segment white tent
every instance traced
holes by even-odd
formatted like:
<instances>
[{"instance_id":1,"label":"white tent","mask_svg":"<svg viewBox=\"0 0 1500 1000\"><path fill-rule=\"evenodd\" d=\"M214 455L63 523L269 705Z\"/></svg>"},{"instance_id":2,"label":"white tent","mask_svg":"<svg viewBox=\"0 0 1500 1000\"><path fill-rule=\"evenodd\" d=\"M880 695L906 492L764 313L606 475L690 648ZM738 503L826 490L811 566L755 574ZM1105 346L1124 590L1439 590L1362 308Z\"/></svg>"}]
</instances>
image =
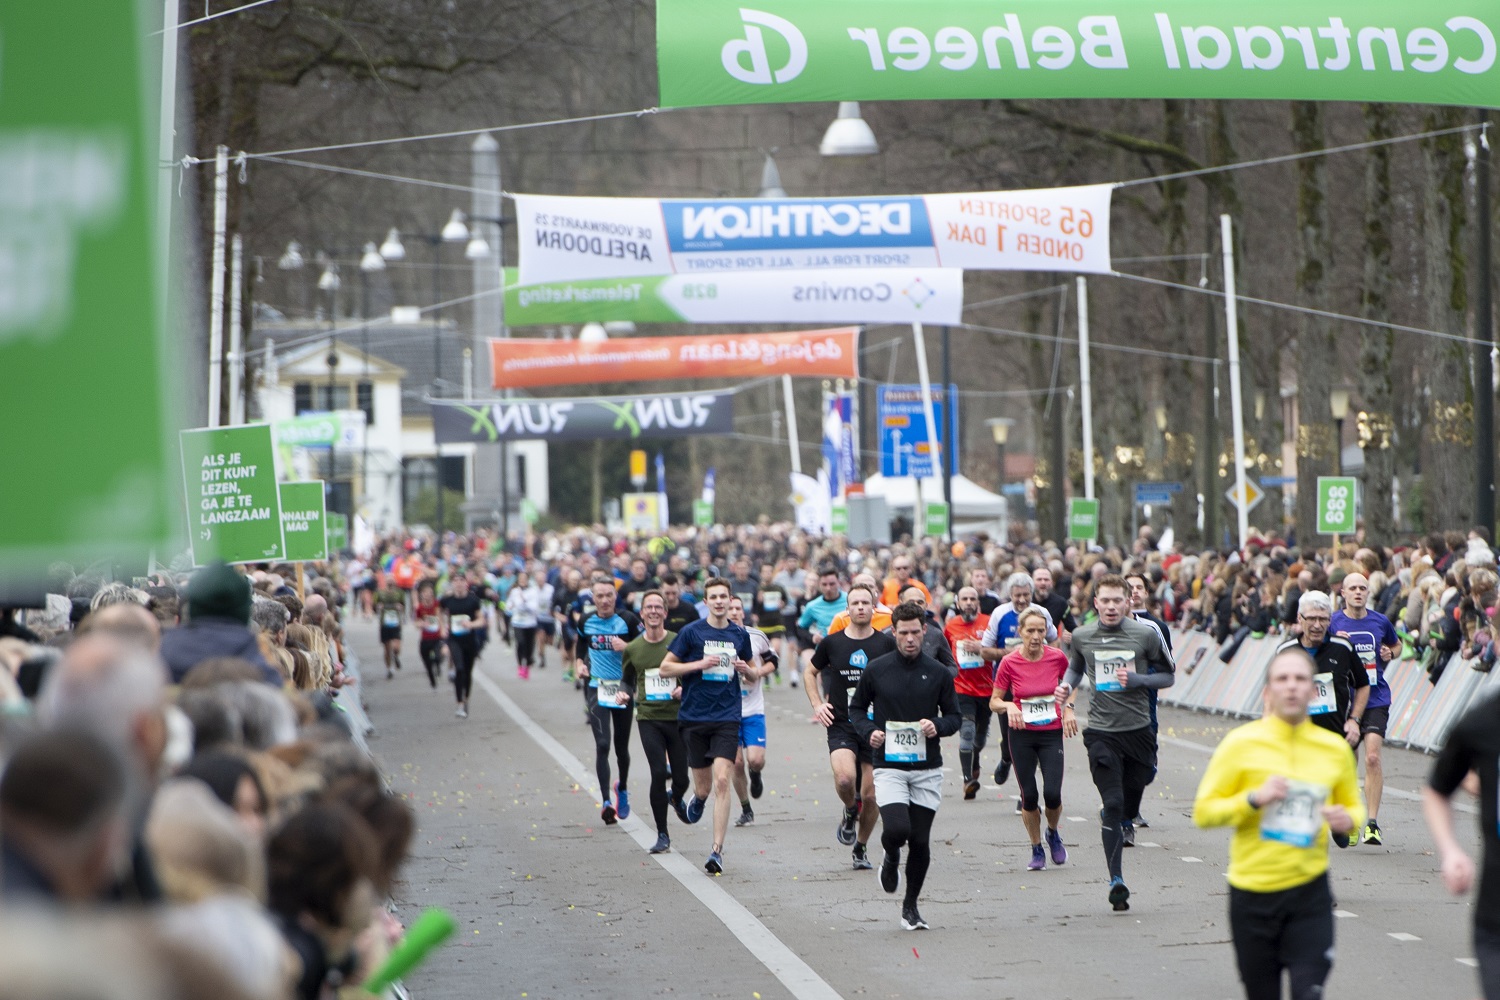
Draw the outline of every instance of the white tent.
<instances>
[{"instance_id":1,"label":"white tent","mask_svg":"<svg viewBox=\"0 0 1500 1000\"><path fill-rule=\"evenodd\" d=\"M953 502L952 519L955 532L964 533L983 531L1002 535L1006 526L1006 503L1004 497L985 489L963 475L953 475L951 483ZM911 477L885 477L875 474L865 481L865 495L883 497L890 508L913 511L916 500L916 480ZM925 476L921 485L923 502L940 501L944 498L942 478Z\"/></svg>"}]
</instances>

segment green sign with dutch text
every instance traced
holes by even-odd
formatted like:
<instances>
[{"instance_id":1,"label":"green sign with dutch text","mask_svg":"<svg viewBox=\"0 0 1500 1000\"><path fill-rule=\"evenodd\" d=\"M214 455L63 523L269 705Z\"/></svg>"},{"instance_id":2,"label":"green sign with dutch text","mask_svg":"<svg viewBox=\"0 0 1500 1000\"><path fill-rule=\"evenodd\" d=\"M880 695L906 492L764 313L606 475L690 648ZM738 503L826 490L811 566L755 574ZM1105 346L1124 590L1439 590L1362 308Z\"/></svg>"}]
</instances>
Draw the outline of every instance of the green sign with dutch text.
<instances>
[{"instance_id":1,"label":"green sign with dutch text","mask_svg":"<svg viewBox=\"0 0 1500 1000\"><path fill-rule=\"evenodd\" d=\"M693 501L693 522L696 527L711 527L714 522L714 505L712 501L698 499Z\"/></svg>"},{"instance_id":2,"label":"green sign with dutch text","mask_svg":"<svg viewBox=\"0 0 1500 1000\"><path fill-rule=\"evenodd\" d=\"M279 487L282 525L286 549L285 558L289 561L320 561L326 559L329 551L326 521L326 498L324 481L319 480L281 483Z\"/></svg>"},{"instance_id":3,"label":"green sign with dutch text","mask_svg":"<svg viewBox=\"0 0 1500 1000\"><path fill-rule=\"evenodd\" d=\"M335 555L349 549L348 524L348 519L346 515L334 512L327 512L326 516L327 546L327 551Z\"/></svg>"},{"instance_id":4,"label":"green sign with dutch text","mask_svg":"<svg viewBox=\"0 0 1500 1000\"><path fill-rule=\"evenodd\" d=\"M924 506L923 533L927 536L945 536L948 531L948 505L941 501L925 501Z\"/></svg>"},{"instance_id":5,"label":"green sign with dutch text","mask_svg":"<svg viewBox=\"0 0 1500 1000\"><path fill-rule=\"evenodd\" d=\"M1067 522L1068 540L1076 540L1090 542L1097 542L1099 534L1099 500L1074 497L1068 499Z\"/></svg>"},{"instance_id":6,"label":"green sign with dutch text","mask_svg":"<svg viewBox=\"0 0 1500 1000\"><path fill-rule=\"evenodd\" d=\"M836 503L831 504L830 517L830 530L833 535L848 535L849 526L848 507L846 503Z\"/></svg>"},{"instance_id":7,"label":"green sign with dutch text","mask_svg":"<svg viewBox=\"0 0 1500 1000\"><path fill-rule=\"evenodd\" d=\"M8 432L0 436L0 467L8 472L0 518L0 589L37 594L51 564L128 563L144 571L152 549L165 556L177 508L173 446L183 371L168 377L162 364L167 352L154 214L157 96L148 90L159 61L161 4L118 1L65 9L37 3L0 4L0 371L4 376Z\"/></svg>"},{"instance_id":8,"label":"green sign with dutch text","mask_svg":"<svg viewBox=\"0 0 1500 1000\"><path fill-rule=\"evenodd\" d=\"M190 539L195 566L217 561L232 563L274 561L286 558L271 425L262 423L232 427L185 430L179 435Z\"/></svg>"},{"instance_id":9,"label":"green sign with dutch text","mask_svg":"<svg viewBox=\"0 0 1500 1000\"><path fill-rule=\"evenodd\" d=\"M1133 0L1021 0L1001 5L989 0L757 0L658 0L656 7L660 105L670 107L796 102L960 99L1098 98L1312 100L1500 107L1496 36L1500 33L1500 0L1366 0L1358 4L1310 0L1267 0L1238 4L1167 0L1149 5Z\"/></svg>"}]
</instances>

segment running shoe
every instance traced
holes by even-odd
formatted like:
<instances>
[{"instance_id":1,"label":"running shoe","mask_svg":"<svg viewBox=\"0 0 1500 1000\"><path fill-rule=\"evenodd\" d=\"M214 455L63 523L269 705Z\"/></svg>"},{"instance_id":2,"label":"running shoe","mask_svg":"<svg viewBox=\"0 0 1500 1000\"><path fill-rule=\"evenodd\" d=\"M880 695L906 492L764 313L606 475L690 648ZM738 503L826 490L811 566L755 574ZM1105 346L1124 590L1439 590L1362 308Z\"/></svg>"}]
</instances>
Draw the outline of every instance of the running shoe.
<instances>
[{"instance_id":1,"label":"running shoe","mask_svg":"<svg viewBox=\"0 0 1500 1000\"><path fill-rule=\"evenodd\" d=\"M735 820L734 827L742 827L752 825L755 820L754 813L749 807L745 807L740 816Z\"/></svg>"},{"instance_id":2,"label":"running shoe","mask_svg":"<svg viewBox=\"0 0 1500 1000\"><path fill-rule=\"evenodd\" d=\"M905 931L927 930L929 926L919 913L914 903L903 907L901 925Z\"/></svg>"},{"instance_id":3,"label":"running shoe","mask_svg":"<svg viewBox=\"0 0 1500 1000\"><path fill-rule=\"evenodd\" d=\"M671 805L681 822L685 824L691 824L694 822L689 817L686 809L684 800L674 795L670 799Z\"/></svg>"},{"instance_id":4,"label":"running shoe","mask_svg":"<svg viewBox=\"0 0 1500 1000\"><path fill-rule=\"evenodd\" d=\"M394 659L395 667L396 671L400 671L402 667L401 661L399 656L395 656Z\"/></svg>"},{"instance_id":5,"label":"running shoe","mask_svg":"<svg viewBox=\"0 0 1500 1000\"><path fill-rule=\"evenodd\" d=\"M530 678L530 667L523 664L518 666L517 671L519 679L526 680Z\"/></svg>"},{"instance_id":6,"label":"running shoe","mask_svg":"<svg viewBox=\"0 0 1500 1000\"><path fill-rule=\"evenodd\" d=\"M1377 821L1373 818L1368 820L1363 831L1362 843L1368 845L1381 846L1383 842L1381 829Z\"/></svg>"},{"instance_id":7,"label":"running shoe","mask_svg":"<svg viewBox=\"0 0 1500 1000\"><path fill-rule=\"evenodd\" d=\"M1127 822L1123 824L1121 829L1122 847L1135 847L1135 830L1133 824Z\"/></svg>"},{"instance_id":8,"label":"running shoe","mask_svg":"<svg viewBox=\"0 0 1500 1000\"><path fill-rule=\"evenodd\" d=\"M981 786L979 781L971 779L965 783L963 791L963 796L965 800L974 800Z\"/></svg>"},{"instance_id":9,"label":"running shoe","mask_svg":"<svg viewBox=\"0 0 1500 1000\"><path fill-rule=\"evenodd\" d=\"M1128 899L1131 893L1122 878L1116 877L1111 880L1107 899L1115 911L1125 911L1129 909Z\"/></svg>"},{"instance_id":10,"label":"running shoe","mask_svg":"<svg viewBox=\"0 0 1500 1000\"><path fill-rule=\"evenodd\" d=\"M853 870L870 870L874 867L872 863L869 859L865 845L856 844L852 852L852 862Z\"/></svg>"},{"instance_id":11,"label":"running shoe","mask_svg":"<svg viewBox=\"0 0 1500 1000\"><path fill-rule=\"evenodd\" d=\"M617 782L614 785L614 790L616 794L617 810L618 818L622 820L628 819L631 814L628 792Z\"/></svg>"},{"instance_id":12,"label":"running shoe","mask_svg":"<svg viewBox=\"0 0 1500 1000\"><path fill-rule=\"evenodd\" d=\"M392 680L394 676L394 673L392 668L388 666L387 669L387 679Z\"/></svg>"},{"instance_id":13,"label":"running shoe","mask_svg":"<svg viewBox=\"0 0 1500 1000\"><path fill-rule=\"evenodd\" d=\"M704 800L698 799L695 795L690 795L686 801L684 807L684 813L686 822L690 824L696 824L702 817L704 810L705 804Z\"/></svg>"},{"instance_id":14,"label":"running shoe","mask_svg":"<svg viewBox=\"0 0 1500 1000\"><path fill-rule=\"evenodd\" d=\"M659 833L658 837L654 845L649 849L648 853L653 854L659 854L668 852L670 848L670 841L667 833Z\"/></svg>"},{"instance_id":15,"label":"running shoe","mask_svg":"<svg viewBox=\"0 0 1500 1000\"><path fill-rule=\"evenodd\" d=\"M1055 829L1047 829L1045 833L1046 843L1050 849L1052 862L1056 867L1066 863L1068 855L1059 832Z\"/></svg>"},{"instance_id":16,"label":"running shoe","mask_svg":"<svg viewBox=\"0 0 1500 1000\"><path fill-rule=\"evenodd\" d=\"M606 801L601 811L601 818L606 825L614 825L617 821L617 813L615 808L610 802Z\"/></svg>"},{"instance_id":17,"label":"running shoe","mask_svg":"<svg viewBox=\"0 0 1500 1000\"><path fill-rule=\"evenodd\" d=\"M759 799L763 793L763 781L761 772L752 770L749 774L749 787L752 798Z\"/></svg>"},{"instance_id":18,"label":"running shoe","mask_svg":"<svg viewBox=\"0 0 1500 1000\"><path fill-rule=\"evenodd\" d=\"M881 887L887 894L893 894L898 890L900 882L900 851L884 851L878 875Z\"/></svg>"},{"instance_id":19,"label":"running shoe","mask_svg":"<svg viewBox=\"0 0 1500 1000\"><path fill-rule=\"evenodd\" d=\"M1031 858L1027 866L1027 870L1032 871L1039 871L1044 869L1046 865L1045 852L1043 845L1039 844L1033 844L1031 850Z\"/></svg>"},{"instance_id":20,"label":"running shoe","mask_svg":"<svg viewBox=\"0 0 1500 1000\"><path fill-rule=\"evenodd\" d=\"M1011 763L1003 760L997 765L993 775L994 783L998 786L1003 786L1008 779L1011 771Z\"/></svg>"},{"instance_id":21,"label":"running shoe","mask_svg":"<svg viewBox=\"0 0 1500 1000\"><path fill-rule=\"evenodd\" d=\"M466 707L460 704L456 709L455 716L462 719L468 717L468 713Z\"/></svg>"},{"instance_id":22,"label":"running shoe","mask_svg":"<svg viewBox=\"0 0 1500 1000\"><path fill-rule=\"evenodd\" d=\"M711 875L719 875L723 873L722 858L720 852L716 850L710 853L704 867L706 872Z\"/></svg>"},{"instance_id":23,"label":"running shoe","mask_svg":"<svg viewBox=\"0 0 1500 1000\"><path fill-rule=\"evenodd\" d=\"M1141 828L1149 828L1149 822L1142 816L1139 814L1130 821L1135 826Z\"/></svg>"},{"instance_id":24,"label":"running shoe","mask_svg":"<svg viewBox=\"0 0 1500 1000\"><path fill-rule=\"evenodd\" d=\"M836 829L836 837L839 843L844 846L851 846L856 842L856 833L857 809L846 807L843 812L843 816Z\"/></svg>"}]
</instances>

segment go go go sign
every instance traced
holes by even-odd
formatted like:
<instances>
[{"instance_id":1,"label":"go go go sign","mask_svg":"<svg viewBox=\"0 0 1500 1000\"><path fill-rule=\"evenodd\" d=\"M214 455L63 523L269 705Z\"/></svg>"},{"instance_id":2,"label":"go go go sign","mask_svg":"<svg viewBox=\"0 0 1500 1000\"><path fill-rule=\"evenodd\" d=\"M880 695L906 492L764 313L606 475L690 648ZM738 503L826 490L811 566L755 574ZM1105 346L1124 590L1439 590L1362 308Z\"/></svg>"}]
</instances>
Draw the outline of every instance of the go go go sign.
<instances>
[{"instance_id":1,"label":"go go go sign","mask_svg":"<svg viewBox=\"0 0 1500 1000\"><path fill-rule=\"evenodd\" d=\"M1352 534L1356 529L1356 494L1357 480L1353 477L1317 477L1317 502L1316 529L1318 533L1335 535Z\"/></svg>"}]
</instances>

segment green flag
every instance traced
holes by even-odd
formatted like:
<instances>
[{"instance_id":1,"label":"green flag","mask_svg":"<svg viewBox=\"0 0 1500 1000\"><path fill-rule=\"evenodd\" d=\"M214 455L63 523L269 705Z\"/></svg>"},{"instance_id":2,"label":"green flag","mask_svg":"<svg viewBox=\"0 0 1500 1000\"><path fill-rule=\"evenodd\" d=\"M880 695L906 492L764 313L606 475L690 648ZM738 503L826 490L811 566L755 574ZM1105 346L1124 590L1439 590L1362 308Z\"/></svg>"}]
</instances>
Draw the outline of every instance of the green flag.
<instances>
[{"instance_id":1,"label":"green flag","mask_svg":"<svg viewBox=\"0 0 1500 1000\"><path fill-rule=\"evenodd\" d=\"M279 483L282 528L286 545L286 559L290 561L319 561L327 558L328 550L324 481L312 481Z\"/></svg>"}]
</instances>

